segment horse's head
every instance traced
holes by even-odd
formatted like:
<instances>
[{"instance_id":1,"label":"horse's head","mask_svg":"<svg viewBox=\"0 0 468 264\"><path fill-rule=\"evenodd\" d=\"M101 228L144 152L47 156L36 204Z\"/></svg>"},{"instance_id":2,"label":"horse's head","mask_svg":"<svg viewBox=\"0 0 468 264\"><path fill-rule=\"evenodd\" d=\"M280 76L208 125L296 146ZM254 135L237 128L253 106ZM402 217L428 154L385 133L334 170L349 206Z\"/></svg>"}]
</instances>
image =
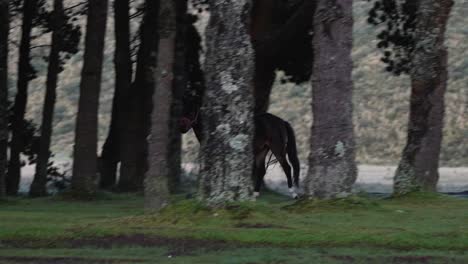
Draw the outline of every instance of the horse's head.
<instances>
[{"instance_id":1,"label":"horse's head","mask_svg":"<svg viewBox=\"0 0 468 264\"><path fill-rule=\"evenodd\" d=\"M182 133L187 133L198 121L198 117L200 109L199 103L194 99L190 97L184 97L183 104L183 109L182 114L178 121L179 131Z\"/></svg>"},{"instance_id":2,"label":"horse's head","mask_svg":"<svg viewBox=\"0 0 468 264\"><path fill-rule=\"evenodd\" d=\"M185 116L183 116L179 119L178 123L179 127L179 131L182 133L187 133L192 127L192 120Z\"/></svg>"}]
</instances>

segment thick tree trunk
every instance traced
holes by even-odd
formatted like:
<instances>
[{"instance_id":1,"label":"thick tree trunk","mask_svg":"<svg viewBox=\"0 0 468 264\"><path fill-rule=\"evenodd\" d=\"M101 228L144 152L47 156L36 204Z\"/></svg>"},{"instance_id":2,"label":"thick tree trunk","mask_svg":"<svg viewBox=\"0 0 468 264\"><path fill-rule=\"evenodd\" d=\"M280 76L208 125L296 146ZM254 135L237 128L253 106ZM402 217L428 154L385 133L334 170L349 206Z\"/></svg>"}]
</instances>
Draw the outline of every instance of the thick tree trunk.
<instances>
[{"instance_id":1,"label":"thick tree trunk","mask_svg":"<svg viewBox=\"0 0 468 264\"><path fill-rule=\"evenodd\" d=\"M45 98L43 112L41 128L41 133L39 151L37 159L35 176L30 189L30 195L34 197L47 195L46 187L47 181L47 171L50 155L50 146L52 130L53 117L56 98L56 92L58 77L60 70L60 51L62 44L62 37L60 33L63 28L63 0L54 0L54 30L52 34L52 40L49 58L48 73L47 77Z\"/></svg>"},{"instance_id":2,"label":"thick tree trunk","mask_svg":"<svg viewBox=\"0 0 468 264\"><path fill-rule=\"evenodd\" d=\"M251 200L253 187L251 177L253 161L253 151L252 146L254 129L253 120L254 102L253 95L254 53L248 33L247 19L249 12L250 1L244 0L216 0L210 6L211 16L206 32L206 43L207 49L205 67L207 85L202 109L204 130L201 145L201 167L199 183L199 192L200 198L209 204L214 205L223 204L227 202Z\"/></svg>"},{"instance_id":3,"label":"thick tree trunk","mask_svg":"<svg viewBox=\"0 0 468 264\"><path fill-rule=\"evenodd\" d=\"M9 0L0 0L0 199L6 196L6 188L5 184L6 179L7 155L7 149L9 132L8 127L8 53L9 49L8 45L9 33L9 21L10 17L9 12Z\"/></svg>"},{"instance_id":4,"label":"thick tree trunk","mask_svg":"<svg viewBox=\"0 0 468 264\"><path fill-rule=\"evenodd\" d=\"M130 46L130 31L129 8L129 0L116 0L114 3L115 28L114 29L116 42L114 62L116 77L114 99L113 97L112 117L108 136L103 146L102 153L100 159L100 187L106 189L113 187L116 182L116 175L117 165L120 160L121 152L122 133L126 120L122 119L122 105L127 102L124 100L130 96L130 90L132 75L132 68Z\"/></svg>"},{"instance_id":5,"label":"thick tree trunk","mask_svg":"<svg viewBox=\"0 0 468 264\"><path fill-rule=\"evenodd\" d=\"M102 74L103 55L103 51L105 39L108 1L104 0L97 1L91 0L88 3L88 12L84 58L84 63L81 76L79 104L75 137L74 156L72 182L72 189L78 194L86 195L93 194L96 189L97 157L98 108Z\"/></svg>"},{"instance_id":6,"label":"thick tree trunk","mask_svg":"<svg viewBox=\"0 0 468 264\"><path fill-rule=\"evenodd\" d=\"M171 193L176 193L180 184L181 166L181 159L182 137L179 129L178 120L182 114L183 104L183 97L187 84L187 77L188 72L187 67L186 50L187 34L188 21L187 12L187 0L176 0L176 32L175 56L174 69L174 75L171 111L170 129L169 158L169 174L169 189Z\"/></svg>"},{"instance_id":7,"label":"thick tree trunk","mask_svg":"<svg viewBox=\"0 0 468 264\"><path fill-rule=\"evenodd\" d=\"M121 172L118 187L120 191L131 191L142 190L143 184L144 174L147 168L147 143L146 138L148 134L151 115L152 98L154 86L154 76L152 76L152 68L156 68L158 37L158 27L159 1L153 0L147 0L145 6L145 12L140 30L140 37L141 39L138 54L135 78L132 91L134 91L129 97L129 102L125 109L125 113L122 120L127 120L126 128L123 136Z\"/></svg>"},{"instance_id":8,"label":"thick tree trunk","mask_svg":"<svg viewBox=\"0 0 468 264\"><path fill-rule=\"evenodd\" d=\"M21 162L20 155L24 148L23 135L23 123L27 102L27 94L28 86L31 76L30 54L31 36L32 24L37 7L37 0L32 0L28 1L25 1L22 9L23 17L21 41L19 51L18 73L17 88L13 110L14 117L12 123L12 140L10 148L10 160L8 166L8 172L6 184L7 192L10 195L16 195L18 191L21 174Z\"/></svg>"},{"instance_id":9,"label":"thick tree trunk","mask_svg":"<svg viewBox=\"0 0 468 264\"><path fill-rule=\"evenodd\" d=\"M171 108L172 102L175 53L176 37L176 3L171 0L163 0L161 3L159 17L159 42L157 66L155 73L156 86L153 98L153 105L151 123L151 132L149 136L149 148L148 163L149 167L145 179L145 209L148 211L158 211L169 203L169 179L171 178L170 171L170 153L171 141L170 137L171 127Z\"/></svg>"},{"instance_id":10,"label":"thick tree trunk","mask_svg":"<svg viewBox=\"0 0 468 264\"><path fill-rule=\"evenodd\" d=\"M412 86L410 104L410 111L408 128L407 143L404 149L401 160L396 172L394 182L394 194L401 195L413 191L421 190L426 191L436 191L437 183L439 178L438 169L439 159L442 137L444 110L444 95L446 90L448 74L447 69L447 49L444 44L446 27L453 2L452 0L419 0L415 35L416 47L413 53L412 61L411 82Z\"/></svg>"},{"instance_id":11,"label":"thick tree trunk","mask_svg":"<svg viewBox=\"0 0 468 264\"><path fill-rule=\"evenodd\" d=\"M353 0L319 0L316 11L313 17L314 32L313 43L315 58L314 58L312 79L313 95L312 109L313 115L313 123L311 131L311 151L309 157L309 169L304 184L307 195L323 198L329 198L347 195L351 190L357 176L357 170L355 162L355 146L352 116L352 100L353 84L351 76L353 66L351 57L353 21L352 12Z\"/></svg>"}]
</instances>

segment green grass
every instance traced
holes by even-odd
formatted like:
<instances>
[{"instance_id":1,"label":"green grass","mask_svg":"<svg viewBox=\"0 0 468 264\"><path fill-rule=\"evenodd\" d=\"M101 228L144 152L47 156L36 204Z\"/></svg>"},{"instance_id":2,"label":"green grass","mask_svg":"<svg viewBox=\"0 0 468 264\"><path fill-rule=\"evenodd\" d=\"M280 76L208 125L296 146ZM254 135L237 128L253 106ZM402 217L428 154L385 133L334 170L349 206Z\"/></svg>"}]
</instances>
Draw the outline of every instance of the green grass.
<instances>
[{"instance_id":1,"label":"green grass","mask_svg":"<svg viewBox=\"0 0 468 264\"><path fill-rule=\"evenodd\" d=\"M214 209L206 207L196 201L174 196L174 203L157 215L145 215L142 209L142 197L133 195L105 195L92 202L70 201L62 198L16 199L0 202L0 260L5 256L64 257L99 259L116 259L120 262L147 261L158 259L158 263L308 263L306 259L314 259L332 263L344 263L351 258L358 263L392 262L399 257L398 262L425 261L429 258L430 263L468 263L468 200L433 194L415 194L405 197L389 199L380 199L358 196L328 201L312 200L291 201L287 198L267 192L256 203L240 203ZM138 235L146 238L169 239L162 243L138 245L124 239ZM194 248L182 254L176 252L173 258L167 257L177 251L184 242ZM116 237L123 237L123 242L113 245ZM81 246L75 246L72 241L84 241ZM89 243L85 241L102 241L97 244Z\"/></svg>"}]
</instances>

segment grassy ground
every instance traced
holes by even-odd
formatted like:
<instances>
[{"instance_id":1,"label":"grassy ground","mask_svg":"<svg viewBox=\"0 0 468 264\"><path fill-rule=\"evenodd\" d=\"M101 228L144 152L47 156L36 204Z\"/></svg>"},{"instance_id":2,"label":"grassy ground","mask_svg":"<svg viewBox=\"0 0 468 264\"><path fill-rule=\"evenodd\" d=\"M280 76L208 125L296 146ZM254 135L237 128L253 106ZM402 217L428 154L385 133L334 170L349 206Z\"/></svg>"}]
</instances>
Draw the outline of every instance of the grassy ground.
<instances>
[{"instance_id":1,"label":"grassy ground","mask_svg":"<svg viewBox=\"0 0 468 264\"><path fill-rule=\"evenodd\" d=\"M0 263L239 263L468 263L468 200L430 194L420 194L398 199L378 199L359 196L331 201L304 200L295 202L284 197L268 193L255 203L233 204L225 208L209 209L193 200L175 196L173 205L158 215L145 215L142 209L142 198L134 195L105 195L96 201L88 202L71 201L60 198L28 199L16 199L0 202Z\"/></svg>"}]
</instances>

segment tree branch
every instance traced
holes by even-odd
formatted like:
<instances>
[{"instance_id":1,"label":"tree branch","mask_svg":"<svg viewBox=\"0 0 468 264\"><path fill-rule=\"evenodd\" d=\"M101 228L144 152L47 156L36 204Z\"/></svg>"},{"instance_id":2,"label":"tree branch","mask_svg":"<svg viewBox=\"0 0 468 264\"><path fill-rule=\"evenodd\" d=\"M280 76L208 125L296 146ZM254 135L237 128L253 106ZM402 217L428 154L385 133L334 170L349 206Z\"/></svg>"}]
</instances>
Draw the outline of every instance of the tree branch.
<instances>
[{"instance_id":1,"label":"tree branch","mask_svg":"<svg viewBox=\"0 0 468 264\"><path fill-rule=\"evenodd\" d=\"M52 46L48 44L46 45L40 45L32 46L30 49L32 50L38 48L50 47Z\"/></svg>"},{"instance_id":2,"label":"tree branch","mask_svg":"<svg viewBox=\"0 0 468 264\"><path fill-rule=\"evenodd\" d=\"M68 7L62 10L65 12L76 8L84 5L88 3L85 1L80 3L79 3L72 6Z\"/></svg>"}]
</instances>

